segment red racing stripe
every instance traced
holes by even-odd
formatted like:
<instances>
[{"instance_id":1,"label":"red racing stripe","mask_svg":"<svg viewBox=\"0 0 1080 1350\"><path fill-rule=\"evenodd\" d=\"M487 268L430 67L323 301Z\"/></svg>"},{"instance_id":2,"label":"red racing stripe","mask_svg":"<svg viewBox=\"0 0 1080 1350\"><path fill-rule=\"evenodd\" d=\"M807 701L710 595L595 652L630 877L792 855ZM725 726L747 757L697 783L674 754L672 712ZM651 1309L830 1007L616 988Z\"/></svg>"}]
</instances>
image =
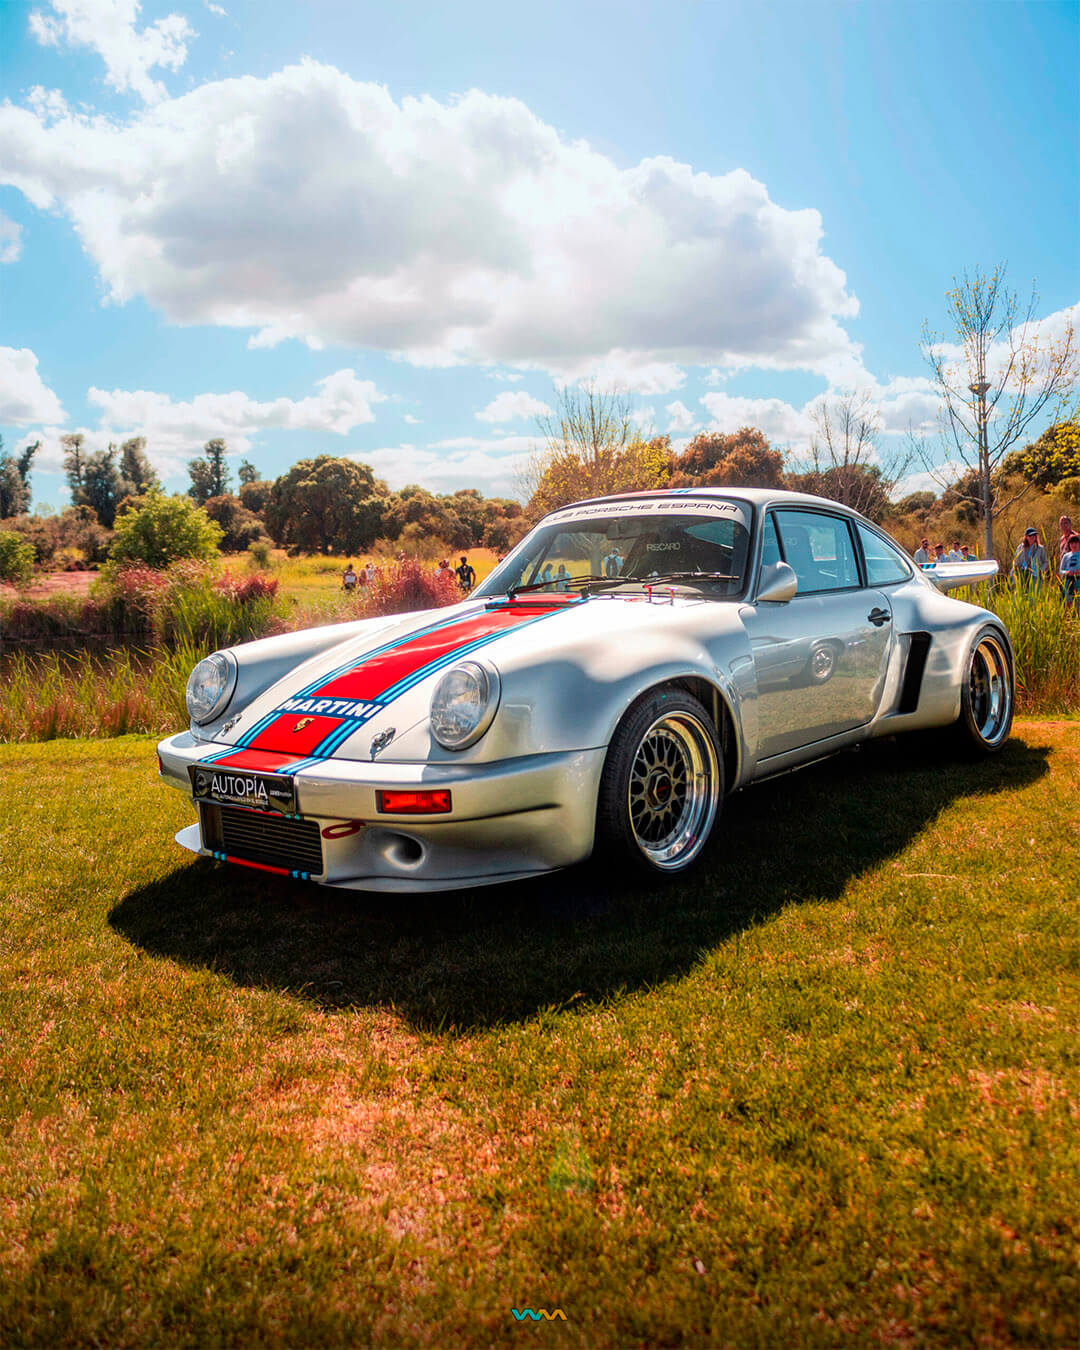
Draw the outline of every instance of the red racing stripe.
<instances>
[{"instance_id":1,"label":"red racing stripe","mask_svg":"<svg viewBox=\"0 0 1080 1350\"><path fill-rule=\"evenodd\" d=\"M294 759L308 756L334 729L341 725L343 719L320 716L306 716L293 712L279 715L251 743L251 749L284 752Z\"/></svg>"},{"instance_id":2,"label":"red racing stripe","mask_svg":"<svg viewBox=\"0 0 1080 1350\"><path fill-rule=\"evenodd\" d=\"M294 754L278 753L262 750L241 749L213 762L214 767L225 767L275 773L283 771L307 756Z\"/></svg>"},{"instance_id":3,"label":"red racing stripe","mask_svg":"<svg viewBox=\"0 0 1080 1350\"><path fill-rule=\"evenodd\" d=\"M431 633L405 640L392 650L359 662L356 667L319 688L312 697L339 697L372 700L407 676L478 638L508 630L561 606L554 605L545 607L531 605L527 607L494 610L475 615Z\"/></svg>"},{"instance_id":4,"label":"red racing stripe","mask_svg":"<svg viewBox=\"0 0 1080 1350\"><path fill-rule=\"evenodd\" d=\"M225 855L228 862L276 875L287 877L291 875L290 870L276 866L260 863L245 859L237 858L230 855Z\"/></svg>"}]
</instances>

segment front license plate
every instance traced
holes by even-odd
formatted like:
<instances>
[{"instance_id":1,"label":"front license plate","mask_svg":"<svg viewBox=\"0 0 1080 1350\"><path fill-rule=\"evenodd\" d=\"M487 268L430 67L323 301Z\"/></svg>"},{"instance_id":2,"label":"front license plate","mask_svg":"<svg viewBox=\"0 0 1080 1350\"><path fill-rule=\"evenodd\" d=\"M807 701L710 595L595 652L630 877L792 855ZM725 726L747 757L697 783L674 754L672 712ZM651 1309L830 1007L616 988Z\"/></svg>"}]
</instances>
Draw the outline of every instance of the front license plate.
<instances>
[{"instance_id":1,"label":"front license plate","mask_svg":"<svg viewBox=\"0 0 1080 1350\"><path fill-rule=\"evenodd\" d=\"M295 783L291 777L196 764L188 766L195 800L243 806L263 811L291 815L296 814Z\"/></svg>"}]
</instances>

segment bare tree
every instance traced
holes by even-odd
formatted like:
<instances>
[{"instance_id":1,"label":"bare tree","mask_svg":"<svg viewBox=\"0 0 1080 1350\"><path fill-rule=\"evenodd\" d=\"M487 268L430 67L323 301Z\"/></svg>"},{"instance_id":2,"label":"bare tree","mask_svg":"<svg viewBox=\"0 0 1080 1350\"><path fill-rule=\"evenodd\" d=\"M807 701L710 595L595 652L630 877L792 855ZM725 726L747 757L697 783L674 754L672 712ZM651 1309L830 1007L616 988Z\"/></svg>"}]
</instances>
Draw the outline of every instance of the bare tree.
<instances>
[{"instance_id":1,"label":"bare tree","mask_svg":"<svg viewBox=\"0 0 1080 1350\"><path fill-rule=\"evenodd\" d=\"M1004 458L1035 418L1051 407L1061 418L1077 377L1077 347L1072 324L1068 322L1056 340L1040 335L1035 318L1039 297L1034 285L1028 302L1021 307L1016 292L1006 289L1004 263L985 274L977 267L970 276L966 271L946 295L946 309L955 329L954 343L924 324L921 348L943 401L939 444L916 443L925 465L942 487L949 487L976 505L983 521L985 556L993 554L993 520L1026 489L1007 497L1003 476L996 472ZM948 458L963 464L971 471L956 485L935 463L943 447Z\"/></svg>"},{"instance_id":2,"label":"bare tree","mask_svg":"<svg viewBox=\"0 0 1080 1350\"><path fill-rule=\"evenodd\" d=\"M521 492L527 498L532 518L565 503L582 498L662 485L670 475L670 445L663 436L644 441L631 418L632 397L618 388L601 389L592 381L558 390L556 411L536 419L545 440L529 457L521 473Z\"/></svg>"},{"instance_id":3,"label":"bare tree","mask_svg":"<svg viewBox=\"0 0 1080 1350\"><path fill-rule=\"evenodd\" d=\"M891 496L910 465L913 452L906 446L883 452L879 442L880 410L868 392L852 392L822 400L811 415L814 427L805 459L792 463L788 478L792 487L839 501L872 519L879 520L888 512Z\"/></svg>"}]
</instances>

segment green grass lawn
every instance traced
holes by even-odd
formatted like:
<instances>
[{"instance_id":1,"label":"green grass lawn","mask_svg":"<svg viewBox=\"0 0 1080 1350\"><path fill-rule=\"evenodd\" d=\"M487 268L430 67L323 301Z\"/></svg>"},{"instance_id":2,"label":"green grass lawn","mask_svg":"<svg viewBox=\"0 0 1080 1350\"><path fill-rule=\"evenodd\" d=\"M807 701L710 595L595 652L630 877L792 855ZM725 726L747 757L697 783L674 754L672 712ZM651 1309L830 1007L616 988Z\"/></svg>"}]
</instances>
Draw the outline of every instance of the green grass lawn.
<instances>
[{"instance_id":1,"label":"green grass lawn","mask_svg":"<svg viewBox=\"0 0 1080 1350\"><path fill-rule=\"evenodd\" d=\"M157 783L152 741L137 738L0 747L3 882L0 918L0 1345L779 1346L1071 1346L1080 1342L1080 930L1079 741L1075 723L1021 721L1003 756L974 766L934 758L926 742L881 746L748 791L727 804L716 850L700 881L630 894L580 872L516 888L415 899L339 894L194 860L171 843L191 807ZM520 1324L511 1309L561 1309L566 1319Z\"/></svg>"}]
</instances>

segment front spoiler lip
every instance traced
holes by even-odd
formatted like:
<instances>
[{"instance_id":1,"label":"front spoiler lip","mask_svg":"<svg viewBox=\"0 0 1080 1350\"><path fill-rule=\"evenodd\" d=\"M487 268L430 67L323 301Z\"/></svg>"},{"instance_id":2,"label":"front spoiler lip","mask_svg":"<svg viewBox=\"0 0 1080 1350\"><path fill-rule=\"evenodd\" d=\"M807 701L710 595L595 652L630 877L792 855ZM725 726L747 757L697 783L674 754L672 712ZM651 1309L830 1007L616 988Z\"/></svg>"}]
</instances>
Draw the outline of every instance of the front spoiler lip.
<instances>
[{"instance_id":1,"label":"front spoiler lip","mask_svg":"<svg viewBox=\"0 0 1080 1350\"><path fill-rule=\"evenodd\" d=\"M557 867L539 867L534 869L427 879L373 875L328 878L311 875L302 879L331 888L379 893L416 894L446 892L534 879L561 869ZM173 838L177 844L195 854L210 859L215 857L213 852L202 847L199 824L192 824L178 831ZM288 878L290 874L288 869L267 867L239 859L225 859L238 865Z\"/></svg>"}]
</instances>

